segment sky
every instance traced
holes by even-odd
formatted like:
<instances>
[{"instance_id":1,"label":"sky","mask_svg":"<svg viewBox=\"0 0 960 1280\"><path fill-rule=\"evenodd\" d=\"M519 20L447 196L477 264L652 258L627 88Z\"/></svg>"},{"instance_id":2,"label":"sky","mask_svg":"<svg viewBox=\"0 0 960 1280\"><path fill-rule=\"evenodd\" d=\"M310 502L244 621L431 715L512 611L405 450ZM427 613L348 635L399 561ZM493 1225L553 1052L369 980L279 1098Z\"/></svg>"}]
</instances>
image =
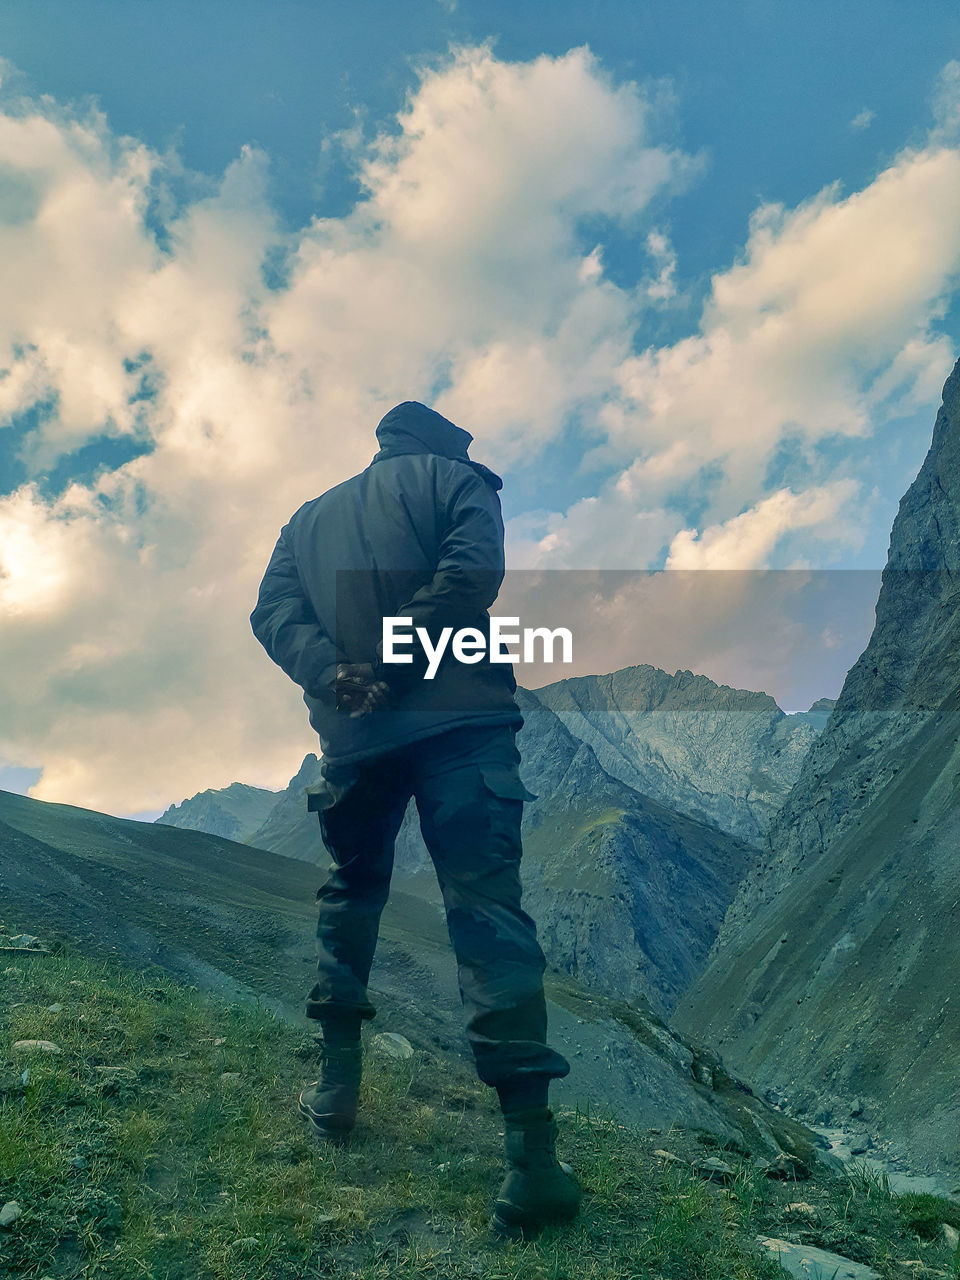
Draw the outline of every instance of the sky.
<instances>
[{"instance_id":1,"label":"sky","mask_svg":"<svg viewBox=\"0 0 960 1280\"><path fill-rule=\"evenodd\" d=\"M239 781L280 788L316 744L298 691L256 645L247 620L279 528L299 505L369 463L377 420L399 400L422 399L474 434L471 454L503 475L509 600L575 623L577 663L564 676L644 662L770 693L788 711L834 696L869 636L892 519L928 448L942 385L960 350L960 12L953 3L844 3L688 0L527 5L450 0L329 4L288 0L5 0L0 22L0 788L144 818L200 790Z\"/></svg>"}]
</instances>

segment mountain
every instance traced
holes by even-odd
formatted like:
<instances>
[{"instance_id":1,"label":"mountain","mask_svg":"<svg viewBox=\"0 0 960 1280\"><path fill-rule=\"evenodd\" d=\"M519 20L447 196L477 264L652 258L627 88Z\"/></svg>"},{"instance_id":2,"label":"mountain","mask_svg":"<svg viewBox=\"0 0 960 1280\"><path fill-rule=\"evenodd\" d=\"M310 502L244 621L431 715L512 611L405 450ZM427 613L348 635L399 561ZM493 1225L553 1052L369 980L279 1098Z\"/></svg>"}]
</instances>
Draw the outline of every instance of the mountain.
<instances>
[{"instance_id":1,"label":"mountain","mask_svg":"<svg viewBox=\"0 0 960 1280\"><path fill-rule=\"evenodd\" d=\"M605 772L668 808L714 826L752 844L759 844L771 819L798 775L801 763L829 717L835 702L822 697L806 712L786 715L769 695L717 685L706 677L681 670L672 675L646 664L607 674L564 680L535 691L537 701L554 712L576 739L588 743ZM272 793L235 784L223 791L207 791L167 811L159 821L199 830L218 834L312 861L325 860L314 815L305 815L301 791L318 779L319 759L310 753L284 793ZM262 797L263 808L253 804L242 834L227 829L219 816L219 799L232 814L241 792ZM524 756L537 751L530 728L525 726L518 743ZM398 847L400 859L413 829L408 821L402 831Z\"/></svg>"},{"instance_id":2,"label":"mountain","mask_svg":"<svg viewBox=\"0 0 960 1280\"><path fill-rule=\"evenodd\" d=\"M960 1002L952 986L960 963L960 362L946 383L928 455L898 509L877 603L875 627L799 777L771 826L764 855L745 877L712 950L710 964L681 1002L675 1022L719 1044L734 1064L808 1113L878 1115L914 1162L960 1169Z\"/></svg>"},{"instance_id":3,"label":"mountain","mask_svg":"<svg viewBox=\"0 0 960 1280\"><path fill-rule=\"evenodd\" d=\"M815 701L806 712L796 713L790 718L797 720L804 720L813 727L818 734L825 728L836 703L836 699L822 698Z\"/></svg>"},{"instance_id":4,"label":"mountain","mask_svg":"<svg viewBox=\"0 0 960 1280\"><path fill-rule=\"evenodd\" d=\"M607 773L588 744L575 738L557 716L531 692L517 690L525 724L520 736L524 781L538 798L524 806L524 904L536 919L543 948L552 966L609 995L647 999L662 1013L669 1011L704 963L726 908L753 856L748 846L714 827L675 812Z\"/></svg>"},{"instance_id":5,"label":"mountain","mask_svg":"<svg viewBox=\"0 0 960 1280\"><path fill-rule=\"evenodd\" d=\"M330 861L322 844L317 813L307 811L305 789L320 779L320 759L313 753L306 755L297 772L283 791L274 794L274 803L258 828L247 837L246 842L264 849L317 864L325 865Z\"/></svg>"},{"instance_id":6,"label":"mountain","mask_svg":"<svg viewBox=\"0 0 960 1280\"><path fill-rule=\"evenodd\" d=\"M224 789L203 791L177 805L171 805L156 821L160 824L205 832L243 843L260 827L278 800L277 792L234 782Z\"/></svg>"},{"instance_id":7,"label":"mountain","mask_svg":"<svg viewBox=\"0 0 960 1280\"><path fill-rule=\"evenodd\" d=\"M316 869L308 864L211 835L113 817L77 807L47 803L0 791L0 893L3 906L3 931L38 935L54 950L111 956L142 968L154 963L208 991L261 1003L304 1027L301 1003L312 980ZM685 1128L766 1156L783 1147L804 1161L831 1160L811 1132L764 1102L726 1072L717 1054L683 1039L641 1003L617 1002L586 991L562 974L546 974L551 1042L571 1060L570 1075L554 1083L552 1096L561 1104L589 1107L591 1115L609 1105L625 1123L664 1129ZM370 986L379 1028L399 1031L418 1047L462 1057L468 1055L455 965L445 926L429 905L395 887L385 911Z\"/></svg>"},{"instance_id":8,"label":"mountain","mask_svg":"<svg viewBox=\"0 0 960 1280\"><path fill-rule=\"evenodd\" d=\"M556 969L609 996L648 999L661 1014L667 1013L700 968L753 853L744 843L713 826L674 812L604 771L591 747L575 738L538 696L521 688L516 693L525 721L518 737L523 781L538 798L524 805L523 835L524 906L534 915L547 959ZM252 841L279 854L326 862L316 815L306 813L304 789L319 777L319 760L311 754ZM442 911L434 870L420 834L415 804L411 801L396 843L395 884Z\"/></svg>"},{"instance_id":9,"label":"mountain","mask_svg":"<svg viewBox=\"0 0 960 1280\"><path fill-rule=\"evenodd\" d=\"M551 709L577 738L591 746L604 771L669 808L715 826L752 844L759 844L771 820L799 774L804 759L822 727L832 702L822 698L806 713L786 715L770 695L717 684L705 676L680 669L672 676L654 666L640 665L605 674L564 679L535 691L540 702Z\"/></svg>"}]
</instances>

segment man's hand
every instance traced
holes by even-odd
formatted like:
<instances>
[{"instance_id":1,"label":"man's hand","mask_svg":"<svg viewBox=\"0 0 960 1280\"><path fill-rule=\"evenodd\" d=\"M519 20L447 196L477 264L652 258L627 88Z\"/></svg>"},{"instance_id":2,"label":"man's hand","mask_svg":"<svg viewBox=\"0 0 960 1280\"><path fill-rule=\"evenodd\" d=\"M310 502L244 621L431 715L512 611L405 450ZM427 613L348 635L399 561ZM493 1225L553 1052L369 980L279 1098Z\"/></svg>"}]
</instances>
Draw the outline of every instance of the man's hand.
<instances>
[{"instance_id":1,"label":"man's hand","mask_svg":"<svg viewBox=\"0 0 960 1280\"><path fill-rule=\"evenodd\" d=\"M369 713L387 707L390 693L389 686L383 681L375 678L373 665L369 663L357 664L342 663L337 665L336 690L336 703L338 710L346 711L352 719Z\"/></svg>"}]
</instances>

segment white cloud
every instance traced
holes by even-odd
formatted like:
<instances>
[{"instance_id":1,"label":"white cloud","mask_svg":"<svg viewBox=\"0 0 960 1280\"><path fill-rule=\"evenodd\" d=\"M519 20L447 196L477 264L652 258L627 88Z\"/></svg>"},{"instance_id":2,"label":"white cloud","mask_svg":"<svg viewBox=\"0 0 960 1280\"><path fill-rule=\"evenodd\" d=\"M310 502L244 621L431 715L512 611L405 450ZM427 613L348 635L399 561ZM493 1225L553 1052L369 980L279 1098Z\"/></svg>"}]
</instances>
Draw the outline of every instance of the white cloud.
<instances>
[{"instance_id":1,"label":"white cloud","mask_svg":"<svg viewBox=\"0 0 960 1280\"><path fill-rule=\"evenodd\" d=\"M676 254L668 238L663 232L655 230L648 233L646 240L646 246L654 265L656 272L655 278L646 285L646 296L656 301L665 301L675 296L676 292L675 274L677 265Z\"/></svg>"},{"instance_id":2,"label":"white cloud","mask_svg":"<svg viewBox=\"0 0 960 1280\"><path fill-rule=\"evenodd\" d=\"M610 369L627 354L642 301L603 278L600 246L585 263L577 232L582 217L598 214L617 221L637 218L655 193L689 173L687 157L647 143L647 107L634 85L612 86L587 49L523 64L504 64L483 49L463 52L442 69L426 72L418 90L399 117L400 133L380 137L361 169L370 198L347 219L318 222L300 246L292 285L271 316L271 333L285 349L300 355L331 316L356 316L359 322L324 337L324 355L335 366L377 361L381 386L401 388L411 369L443 366L450 387L434 401L438 410L467 426L480 423L502 466L556 433L559 419L608 393Z\"/></svg>"},{"instance_id":3,"label":"white cloud","mask_svg":"<svg viewBox=\"0 0 960 1280\"><path fill-rule=\"evenodd\" d=\"M875 117L875 112L869 108L864 108L853 117L850 122L850 128L856 131L862 131L867 129L872 123Z\"/></svg>"},{"instance_id":4,"label":"white cloud","mask_svg":"<svg viewBox=\"0 0 960 1280\"><path fill-rule=\"evenodd\" d=\"M600 494L584 497L572 505L566 513L543 512L526 514L508 522L506 549L508 564L517 569L633 569L656 562L676 527L676 516L661 509L639 506L619 491L615 485L608 484Z\"/></svg>"},{"instance_id":5,"label":"white cloud","mask_svg":"<svg viewBox=\"0 0 960 1280\"><path fill-rule=\"evenodd\" d=\"M782 488L749 509L700 533L695 529L680 530L673 538L666 562L667 569L767 569L772 551L786 534L801 529L813 529L830 538L834 546L857 545L862 538L862 529L842 517L860 487L854 480L841 480L798 494Z\"/></svg>"},{"instance_id":6,"label":"white cloud","mask_svg":"<svg viewBox=\"0 0 960 1280\"><path fill-rule=\"evenodd\" d=\"M640 497L669 475L677 489L690 482L708 462L722 467L722 478L711 488L706 520L712 524L736 514L763 492L766 471L779 443L788 435L812 445L835 437L864 438L886 417L934 401L951 364L950 344L933 330L960 270L960 222L951 214L960 200L960 152L933 146L904 154L864 190L845 197L830 187L796 210L763 205L752 218L749 240L739 263L714 276L697 335L627 358L616 373L622 396L604 410L610 437L632 461L623 480Z\"/></svg>"},{"instance_id":7,"label":"white cloud","mask_svg":"<svg viewBox=\"0 0 960 1280\"><path fill-rule=\"evenodd\" d=\"M434 404L477 436L473 454L500 469L548 444L578 415L617 474L561 511L530 514L508 527L512 564L575 568L649 565L669 551L671 563L743 567L811 553L829 529L850 537L851 477L816 474L801 492L765 482L768 462L787 434L809 447L838 435L862 440L880 420L935 398L951 354L933 328L960 262L960 155L941 141L902 155L864 191L845 196L831 187L794 211L767 205L756 212L741 260L716 276L697 332L672 345L635 354L645 308L670 297L676 272L669 240L644 221L652 198L688 181L694 163L651 140L646 99L636 85L614 85L587 50L511 65L484 48L461 51L424 74L390 132L356 158L367 196L344 218L318 220L292 239L281 233L265 196L265 156L247 148L211 192L168 220L159 241L149 229L171 160L111 134L100 116L71 120L46 103L0 115L0 167L18 181L16 200L0 209L0 253L9 270L0 302L0 411L7 420L43 402L53 406L25 441L24 458L36 473L101 433L148 438L153 450L52 500L34 483L0 500L0 685L0 757L44 765L35 796L131 813L238 779L279 786L314 740L298 693L255 644L247 619L278 528L301 502L365 466L374 451L375 422L395 402L447 387ZM654 276L622 289L604 274L603 245L580 242L584 219L620 221L654 257ZM289 249L289 283L270 291L260 275L264 256ZM696 489L703 500L694 531L669 498ZM941 131L952 120L946 71L937 107Z\"/></svg>"},{"instance_id":8,"label":"white cloud","mask_svg":"<svg viewBox=\"0 0 960 1280\"><path fill-rule=\"evenodd\" d=\"M937 141L948 144L957 142L960 137L960 61L952 60L943 67L936 80L932 97L932 105L935 121L934 137Z\"/></svg>"},{"instance_id":9,"label":"white cloud","mask_svg":"<svg viewBox=\"0 0 960 1280\"><path fill-rule=\"evenodd\" d=\"M440 408L478 434L477 457L497 437L497 466L536 436L546 440L575 407L607 393L610 369L625 357L641 301L583 266L581 218L636 219L653 194L685 172L686 159L649 143L645 98L634 85L613 85L587 50L511 65L475 48L425 73L390 133L357 159L368 196L345 218L318 220L291 241L289 285L272 293L262 282L261 262L285 242L264 195L265 157L247 148L216 189L167 222L159 244L145 221L171 163L130 139L115 139L101 116L69 119L44 101L0 116L0 165L19 176L27 194L0 227L0 252L10 269L0 305L0 404L6 421L43 401L54 406L24 441L23 458L38 476L61 456L102 433L146 437L153 450L52 500L34 483L0 500L2 633L0 643L1 754L9 760L43 761L35 796L129 813L239 778L279 786L303 751L316 748L298 692L268 660L250 633L248 616L279 527L301 502L365 466L376 447L372 429L386 408L448 380ZM137 398L145 372L154 391Z\"/></svg>"},{"instance_id":10,"label":"white cloud","mask_svg":"<svg viewBox=\"0 0 960 1280\"><path fill-rule=\"evenodd\" d=\"M845 674L865 646L873 624L880 571L772 569L708 570L701 568L642 571L632 569L508 570L497 611L551 628L567 625L573 632L573 664L566 666L543 664L522 668L517 678L531 689L562 678L610 671L646 662L670 672L686 668L723 684L770 693L783 708L808 708L817 697L837 695Z\"/></svg>"}]
</instances>

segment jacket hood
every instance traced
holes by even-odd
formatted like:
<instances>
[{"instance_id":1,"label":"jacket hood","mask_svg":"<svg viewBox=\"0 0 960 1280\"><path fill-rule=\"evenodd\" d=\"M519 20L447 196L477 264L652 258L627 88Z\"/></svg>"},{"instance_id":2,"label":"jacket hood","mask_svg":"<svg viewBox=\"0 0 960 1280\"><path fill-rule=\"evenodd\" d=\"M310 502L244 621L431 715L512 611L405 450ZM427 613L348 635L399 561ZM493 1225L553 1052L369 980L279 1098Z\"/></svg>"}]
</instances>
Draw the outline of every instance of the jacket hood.
<instances>
[{"instance_id":1,"label":"jacket hood","mask_svg":"<svg viewBox=\"0 0 960 1280\"><path fill-rule=\"evenodd\" d=\"M371 464L386 458L408 454L434 454L465 462L478 472L491 487L498 490L502 487L502 479L482 464L468 458L467 449L473 438L471 434L420 402L408 401L395 406L383 417L376 428L376 434L380 447Z\"/></svg>"}]
</instances>

